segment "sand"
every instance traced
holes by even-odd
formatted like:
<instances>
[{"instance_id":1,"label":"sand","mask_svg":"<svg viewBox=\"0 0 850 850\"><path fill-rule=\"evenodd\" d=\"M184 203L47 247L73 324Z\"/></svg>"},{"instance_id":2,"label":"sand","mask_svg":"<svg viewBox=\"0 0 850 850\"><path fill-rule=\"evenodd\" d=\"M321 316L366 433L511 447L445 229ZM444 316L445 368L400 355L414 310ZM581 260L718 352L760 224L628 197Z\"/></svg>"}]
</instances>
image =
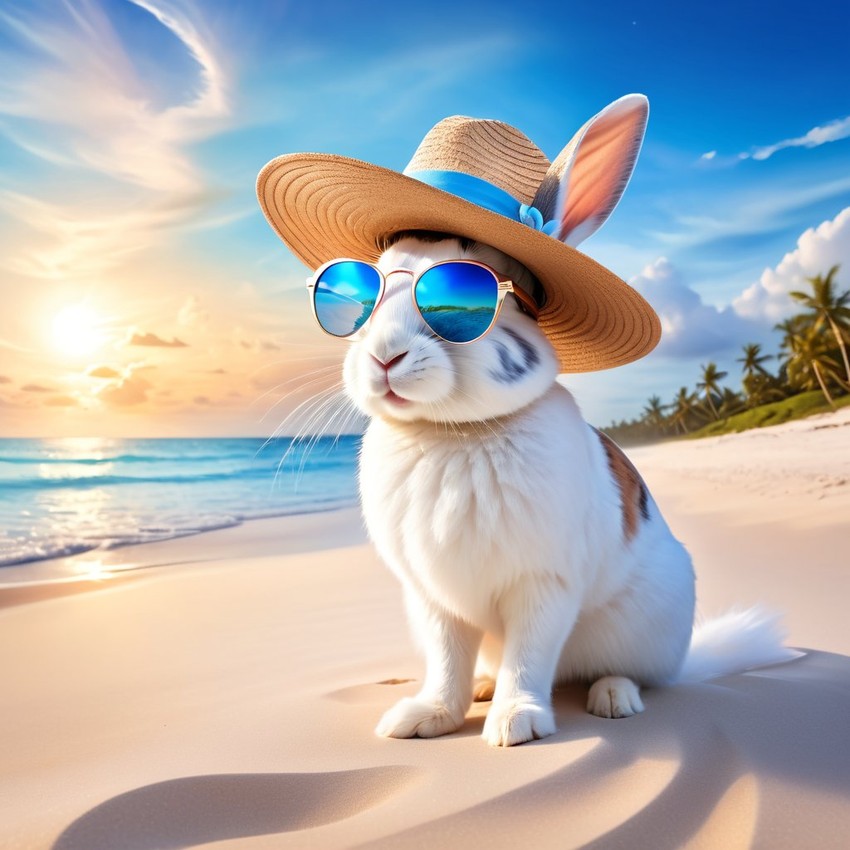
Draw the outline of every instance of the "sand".
<instances>
[{"instance_id":1,"label":"sand","mask_svg":"<svg viewBox=\"0 0 850 850\"><path fill-rule=\"evenodd\" d=\"M383 711L401 696L414 693L424 668L407 635L398 587L365 541L357 511L260 521L210 534L41 565L41 579L74 574L90 579L0 588L0 848L67 850L150 850L214 845L218 848L517 848L794 848L850 847L850 557L850 410L742 435L630 451L675 531L695 556L701 610L708 615L759 601L785 611L790 643L808 651L800 661L707 683L645 691L646 713L626 720L602 720L583 712L584 689L567 687L554 695L559 732L551 738L506 750L491 749L479 738L487 705L474 706L460 732L435 740L383 740L371 731Z\"/></svg>"}]
</instances>

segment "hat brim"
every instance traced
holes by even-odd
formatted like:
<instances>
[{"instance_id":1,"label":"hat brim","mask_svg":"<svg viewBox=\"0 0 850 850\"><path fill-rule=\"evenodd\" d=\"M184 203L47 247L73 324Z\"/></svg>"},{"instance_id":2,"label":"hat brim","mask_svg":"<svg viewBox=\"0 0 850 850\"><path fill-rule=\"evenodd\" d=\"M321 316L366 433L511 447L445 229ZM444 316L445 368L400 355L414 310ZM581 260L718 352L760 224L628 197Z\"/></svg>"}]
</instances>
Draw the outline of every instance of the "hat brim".
<instances>
[{"instance_id":1,"label":"hat brim","mask_svg":"<svg viewBox=\"0 0 850 850\"><path fill-rule=\"evenodd\" d=\"M661 337L660 321L648 303L623 280L584 254L550 236L395 171L361 161L329 154L297 153L278 157L264 167L257 180L257 194L264 214L278 235L300 260L313 270L329 260L343 256L370 261L377 260L387 237L404 230L429 230L451 233L491 245L519 261L537 277L547 295L538 322L558 354L562 371L572 373L596 371L630 363L651 352Z\"/></svg>"}]
</instances>

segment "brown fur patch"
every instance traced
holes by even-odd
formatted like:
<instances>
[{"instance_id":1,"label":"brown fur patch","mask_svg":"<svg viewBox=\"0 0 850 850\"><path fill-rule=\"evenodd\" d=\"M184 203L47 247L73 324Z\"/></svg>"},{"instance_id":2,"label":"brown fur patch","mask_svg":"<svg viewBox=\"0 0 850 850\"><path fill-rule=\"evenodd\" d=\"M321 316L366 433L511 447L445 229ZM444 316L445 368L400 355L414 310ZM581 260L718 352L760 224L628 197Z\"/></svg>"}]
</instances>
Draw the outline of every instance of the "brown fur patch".
<instances>
[{"instance_id":1,"label":"brown fur patch","mask_svg":"<svg viewBox=\"0 0 850 850\"><path fill-rule=\"evenodd\" d=\"M600 431L596 431L607 457L610 470L620 492L623 517L623 528L626 539L630 540L636 534L640 516L648 520L648 492L642 478L626 455L614 441Z\"/></svg>"}]
</instances>

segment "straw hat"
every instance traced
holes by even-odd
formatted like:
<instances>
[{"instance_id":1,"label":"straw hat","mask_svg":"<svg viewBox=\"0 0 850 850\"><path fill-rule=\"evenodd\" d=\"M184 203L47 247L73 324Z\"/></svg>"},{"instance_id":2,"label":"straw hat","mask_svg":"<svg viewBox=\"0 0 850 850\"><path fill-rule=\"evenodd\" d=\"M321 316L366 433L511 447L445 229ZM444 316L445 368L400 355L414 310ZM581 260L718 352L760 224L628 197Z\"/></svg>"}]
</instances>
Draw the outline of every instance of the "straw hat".
<instances>
[{"instance_id":1,"label":"straw hat","mask_svg":"<svg viewBox=\"0 0 850 850\"><path fill-rule=\"evenodd\" d=\"M441 121L426 135L403 174L354 159L319 153L296 153L278 157L266 165L258 177L257 192L263 212L284 243L311 269L340 256L375 262L388 236L403 230L431 230L455 234L493 246L521 262L539 280L546 294L538 322L559 354L562 372L594 371L632 362L651 351L660 338L660 322L651 307L628 284L573 246L599 228L616 205L630 177L640 148L648 114L648 103L643 95L628 95L617 100L584 125L553 163L520 131L502 122L455 116Z\"/></svg>"}]
</instances>

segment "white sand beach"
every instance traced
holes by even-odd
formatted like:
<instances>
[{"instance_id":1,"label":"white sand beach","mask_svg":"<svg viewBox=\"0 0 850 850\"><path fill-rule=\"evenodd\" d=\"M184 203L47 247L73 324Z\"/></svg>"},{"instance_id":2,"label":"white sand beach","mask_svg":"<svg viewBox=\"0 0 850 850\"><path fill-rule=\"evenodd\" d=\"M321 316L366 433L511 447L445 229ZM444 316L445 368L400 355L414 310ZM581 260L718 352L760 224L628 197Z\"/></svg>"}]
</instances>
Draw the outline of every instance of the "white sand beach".
<instances>
[{"instance_id":1,"label":"white sand beach","mask_svg":"<svg viewBox=\"0 0 850 850\"><path fill-rule=\"evenodd\" d=\"M645 691L646 713L624 720L604 720L584 713L585 688L567 687L554 695L559 732L551 738L506 750L491 749L479 738L488 704L475 705L460 732L436 740L384 740L372 731L385 708L416 689L424 668L408 637L398 586L365 540L356 510L256 522L232 529L68 560L43 575L72 571L95 577L72 582L0 586L0 847L10 850L147 850L207 846L219 848L622 848L626 850L692 848L846 849L850 820L850 409L837 413L728 437L644 447L630 451L670 524L695 557L700 611L707 616L760 602L784 612L791 645L807 650L803 660L712 682Z\"/></svg>"}]
</instances>

